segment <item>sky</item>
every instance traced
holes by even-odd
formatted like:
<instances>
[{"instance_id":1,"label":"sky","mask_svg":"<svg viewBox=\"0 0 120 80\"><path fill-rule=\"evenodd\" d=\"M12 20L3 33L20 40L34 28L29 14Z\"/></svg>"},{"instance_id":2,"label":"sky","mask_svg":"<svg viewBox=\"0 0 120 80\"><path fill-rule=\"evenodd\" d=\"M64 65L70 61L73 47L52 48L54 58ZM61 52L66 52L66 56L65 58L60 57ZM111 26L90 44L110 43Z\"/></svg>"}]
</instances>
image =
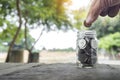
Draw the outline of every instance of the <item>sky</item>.
<instances>
[{"instance_id":1,"label":"sky","mask_svg":"<svg viewBox=\"0 0 120 80\"><path fill-rule=\"evenodd\" d=\"M74 10L77 9L78 11L79 8L88 6L90 2L90 0L72 0L72 6L71 4L70 9Z\"/></svg>"},{"instance_id":2,"label":"sky","mask_svg":"<svg viewBox=\"0 0 120 80\"><path fill-rule=\"evenodd\" d=\"M44 47L47 49L61 49L70 48L71 47L75 49L76 47L76 32L74 32L71 30L70 30L66 32L61 31L55 32L57 31L51 31L47 33L45 32L42 33L44 34L40 37L42 38L40 39L35 47L37 49L42 49ZM29 34L33 35L33 37L37 39L39 35L36 35L37 34L41 32L41 29L38 28L37 30L31 30L33 31ZM34 36L35 34L36 36Z\"/></svg>"},{"instance_id":3,"label":"sky","mask_svg":"<svg viewBox=\"0 0 120 80\"><path fill-rule=\"evenodd\" d=\"M42 49L44 47L47 49L64 49L71 48L76 49L76 42L77 36L76 32L75 32L71 30L70 30L66 32L60 31L55 32L57 31L51 31L47 33L45 31L43 34L41 37L41 38L35 46L36 49ZM71 10L76 10L77 8L77 10L82 7L85 7L89 5L89 1L91 0L72 0L72 5L68 8ZM31 29L30 34L31 34L33 38L37 39L41 31L41 29L39 28L36 29L32 30Z\"/></svg>"}]
</instances>

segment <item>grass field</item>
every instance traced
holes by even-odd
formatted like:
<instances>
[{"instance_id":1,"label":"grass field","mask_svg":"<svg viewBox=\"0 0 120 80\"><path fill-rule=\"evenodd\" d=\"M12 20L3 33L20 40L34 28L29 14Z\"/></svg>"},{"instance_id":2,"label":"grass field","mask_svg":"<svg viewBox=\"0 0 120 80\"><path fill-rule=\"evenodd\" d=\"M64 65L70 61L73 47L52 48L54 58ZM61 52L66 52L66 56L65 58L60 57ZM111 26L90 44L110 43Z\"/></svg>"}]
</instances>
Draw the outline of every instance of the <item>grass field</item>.
<instances>
[{"instance_id":1,"label":"grass field","mask_svg":"<svg viewBox=\"0 0 120 80\"><path fill-rule=\"evenodd\" d=\"M75 52L71 52L61 51L63 52L59 51L55 52L51 51L42 51L40 54L40 62L43 63L74 63L76 60L76 53Z\"/></svg>"},{"instance_id":2,"label":"grass field","mask_svg":"<svg viewBox=\"0 0 120 80\"><path fill-rule=\"evenodd\" d=\"M40 52L39 63L51 64L56 63L76 63L77 58L76 53L77 52L69 51L70 52L64 51L42 51ZM105 64L119 64L120 66L120 61L118 60L109 60L109 57L107 56L99 55L98 58L98 63ZM1 54L0 52L0 62L4 63L5 62L6 54L7 53L3 53Z\"/></svg>"}]
</instances>

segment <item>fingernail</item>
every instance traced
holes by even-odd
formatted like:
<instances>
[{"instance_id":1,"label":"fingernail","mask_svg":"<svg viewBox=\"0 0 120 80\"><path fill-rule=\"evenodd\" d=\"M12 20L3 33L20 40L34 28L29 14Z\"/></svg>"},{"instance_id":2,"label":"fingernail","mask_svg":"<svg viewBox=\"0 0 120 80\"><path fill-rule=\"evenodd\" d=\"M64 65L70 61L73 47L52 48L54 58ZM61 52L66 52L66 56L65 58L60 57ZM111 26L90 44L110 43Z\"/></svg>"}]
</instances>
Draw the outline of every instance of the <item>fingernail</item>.
<instances>
[{"instance_id":1,"label":"fingernail","mask_svg":"<svg viewBox=\"0 0 120 80\"><path fill-rule=\"evenodd\" d=\"M91 25L91 20L92 20L90 16L88 16L86 20L85 19L84 24L86 27L90 27Z\"/></svg>"},{"instance_id":2,"label":"fingernail","mask_svg":"<svg viewBox=\"0 0 120 80\"><path fill-rule=\"evenodd\" d=\"M92 24L90 23L91 21L91 17L89 15L86 20L87 25L88 24Z\"/></svg>"}]
</instances>

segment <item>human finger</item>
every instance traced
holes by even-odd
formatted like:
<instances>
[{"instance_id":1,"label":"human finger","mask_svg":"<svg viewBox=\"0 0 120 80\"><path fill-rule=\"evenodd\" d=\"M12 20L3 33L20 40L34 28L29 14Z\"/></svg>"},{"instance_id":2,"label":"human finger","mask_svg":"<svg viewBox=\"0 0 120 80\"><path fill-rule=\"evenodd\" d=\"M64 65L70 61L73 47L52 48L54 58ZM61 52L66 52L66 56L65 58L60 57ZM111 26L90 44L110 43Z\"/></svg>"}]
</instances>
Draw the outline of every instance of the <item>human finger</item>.
<instances>
[{"instance_id":1,"label":"human finger","mask_svg":"<svg viewBox=\"0 0 120 80\"><path fill-rule=\"evenodd\" d=\"M108 15L108 9L104 9L100 14L100 16L104 16L103 17L107 15Z\"/></svg>"},{"instance_id":2,"label":"human finger","mask_svg":"<svg viewBox=\"0 0 120 80\"><path fill-rule=\"evenodd\" d=\"M99 0L94 0L94 1L91 6L89 12L85 21L84 24L86 27L90 27L93 22L97 19L101 11L101 4L100 6L101 1Z\"/></svg>"},{"instance_id":3,"label":"human finger","mask_svg":"<svg viewBox=\"0 0 120 80\"><path fill-rule=\"evenodd\" d=\"M108 9L108 16L110 17L114 17L118 14L119 10L119 8L120 6L118 5L111 7Z\"/></svg>"}]
</instances>

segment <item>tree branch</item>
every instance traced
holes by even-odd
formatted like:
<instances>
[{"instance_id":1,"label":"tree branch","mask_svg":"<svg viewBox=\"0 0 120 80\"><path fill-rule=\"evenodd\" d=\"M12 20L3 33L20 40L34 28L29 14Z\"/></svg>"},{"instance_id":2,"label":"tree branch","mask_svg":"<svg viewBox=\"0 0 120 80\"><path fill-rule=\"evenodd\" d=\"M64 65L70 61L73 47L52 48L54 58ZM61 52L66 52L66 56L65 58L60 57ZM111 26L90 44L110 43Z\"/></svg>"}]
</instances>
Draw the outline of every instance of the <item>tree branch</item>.
<instances>
[{"instance_id":1,"label":"tree branch","mask_svg":"<svg viewBox=\"0 0 120 80\"><path fill-rule=\"evenodd\" d=\"M41 37L43 33L43 32L45 29L45 27L44 27L41 32L39 36L32 46L30 50L32 51L34 47Z\"/></svg>"}]
</instances>

